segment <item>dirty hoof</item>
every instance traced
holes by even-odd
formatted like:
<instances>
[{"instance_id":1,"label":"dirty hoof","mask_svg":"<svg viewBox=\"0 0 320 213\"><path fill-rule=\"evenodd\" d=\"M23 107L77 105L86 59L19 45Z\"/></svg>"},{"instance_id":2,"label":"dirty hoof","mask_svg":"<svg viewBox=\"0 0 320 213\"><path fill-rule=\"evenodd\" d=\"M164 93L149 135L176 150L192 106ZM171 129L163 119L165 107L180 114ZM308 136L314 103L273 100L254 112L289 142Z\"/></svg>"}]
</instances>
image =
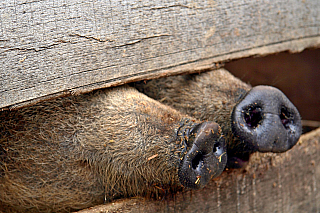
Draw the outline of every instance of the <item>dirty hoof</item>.
<instances>
[{"instance_id":1,"label":"dirty hoof","mask_svg":"<svg viewBox=\"0 0 320 213\"><path fill-rule=\"evenodd\" d=\"M235 136L244 141L255 151L266 152L285 152L294 146L297 142L301 134L302 129L301 124L301 119L298 110L280 90L270 86L256 86L235 106L232 115L232 131Z\"/></svg>"},{"instance_id":2,"label":"dirty hoof","mask_svg":"<svg viewBox=\"0 0 320 213\"><path fill-rule=\"evenodd\" d=\"M205 122L195 127L191 132L190 140L188 142L188 150L181 162L178 173L180 183L184 186L190 188L194 189L203 188L207 184L209 180L221 174L225 167L227 159L226 148L225 142L221 132L220 126L216 123L212 122Z\"/></svg>"}]
</instances>

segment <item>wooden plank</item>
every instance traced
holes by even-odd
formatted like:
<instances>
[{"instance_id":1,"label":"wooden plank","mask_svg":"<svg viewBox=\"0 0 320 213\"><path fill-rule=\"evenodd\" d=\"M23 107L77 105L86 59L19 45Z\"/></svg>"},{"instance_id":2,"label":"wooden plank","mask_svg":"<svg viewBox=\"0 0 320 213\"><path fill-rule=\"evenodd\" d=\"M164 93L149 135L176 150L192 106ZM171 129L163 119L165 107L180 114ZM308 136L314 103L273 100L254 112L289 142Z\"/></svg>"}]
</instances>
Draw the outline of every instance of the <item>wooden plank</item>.
<instances>
[{"instance_id":1,"label":"wooden plank","mask_svg":"<svg viewBox=\"0 0 320 213\"><path fill-rule=\"evenodd\" d=\"M219 63L227 60L255 55L268 54L288 50L296 53L310 47L318 47L320 43L320 1L316 0L304 1L300 0L254 1L212 1L190 0L156 1L140 1L50 0L2 0L0 7L0 72L1 79L0 88L0 109L24 106L39 101L63 95L86 92L100 88L118 85L132 81L181 73L195 72L214 67Z\"/></svg>"},{"instance_id":2,"label":"wooden plank","mask_svg":"<svg viewBox=\"0 0 320 213\"><path fill-rule=\"evenodd\" d=\"M302 136L298 144L291 150L285 153L279 154L269 154L255 153L251 160L249 165L243 170L237 169L230 171L225 171L220 177L213 180L204 188L200 190L180 192L174 196L168 195L168 197L158 201L139 198L126 199L80 211L78 213L131 212L216 212L220 213L227 212L297 212L320 212L320 168L319 164L320 160L320 128Z\"/></svg>"}]
</instances>

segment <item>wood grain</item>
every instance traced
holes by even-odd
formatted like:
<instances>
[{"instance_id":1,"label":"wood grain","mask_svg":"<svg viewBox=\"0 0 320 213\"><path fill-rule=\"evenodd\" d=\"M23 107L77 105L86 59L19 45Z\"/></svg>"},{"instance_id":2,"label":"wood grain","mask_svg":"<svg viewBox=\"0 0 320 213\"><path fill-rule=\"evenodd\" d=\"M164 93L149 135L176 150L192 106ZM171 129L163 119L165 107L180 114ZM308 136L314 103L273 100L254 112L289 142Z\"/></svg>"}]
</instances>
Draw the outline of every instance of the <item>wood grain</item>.
<instances>
[{"instance_id":1,"label":"wood grain","mask_svg":"<svg viewBox=\"0 0 320 213\"><path fill-rule=\"evenodd\" d=\"M304 1L300 0L254 1L211 1L190 0L156 1L136 1L56 0L2 0L0 7L0 74L0 109L20 107L40 101L64 95L81 93L100 88L118 85L133 81L189 72L197 72L218 66L217 64L231 59L268 54L284 51L299 52L306 48L320 46L320 1L314 0Z\"/></svg>"},{"instance_id":2,"label":"wood grain","mask_svg":"<svg viewBox=\"0 0 320 213\"><path fill-rule=\"evenodd\" d=\"M86 213L127 212L215 212L219 213L238 212L248 213L253 212L276 212L307 213L312 212L316 213L320 212L320 168L319 164L320 160L320 128L312 132L302 135L298 144L291 150L282 154L268 154L256 153L252 158L249 165L243 170L238 169L230 171L225 171L220 177L213 180L204 188L200 190L181 192L172 197L171 195L164 199L158 201L139 198L126 199L80 211L78 213Z\"/></svg>"}]
</instances>

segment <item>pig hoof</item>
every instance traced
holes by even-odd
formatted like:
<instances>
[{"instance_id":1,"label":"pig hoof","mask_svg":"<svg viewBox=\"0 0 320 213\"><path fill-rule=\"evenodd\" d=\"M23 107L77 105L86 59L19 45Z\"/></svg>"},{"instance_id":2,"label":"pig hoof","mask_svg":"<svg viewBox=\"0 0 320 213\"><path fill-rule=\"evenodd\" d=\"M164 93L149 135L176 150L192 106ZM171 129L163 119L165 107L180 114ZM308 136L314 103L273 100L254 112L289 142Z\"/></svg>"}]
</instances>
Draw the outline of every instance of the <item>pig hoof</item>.
<instances>
[{"instance_id":1,"label":"pig hoof","mask_svg":"<svg viewBox=\"0 0 320 213\"><path fill-rule=\"evenodd\" d=\"M256 86L235 106L232 115L232 133L241 140L246 142L252 151L269 152L283 152L288 150L296 144L301 134L302 129L300 116L297 109L281 91L273 87L267 86Z\"/></svg>"},{"instance_id":2,"label":"pig hoof","mask_svg":"<svg viewBox=\"0 0 320 213\"><path fill-rule=\"evenodd\" d=\"M188 150L181 162L178 173L180 183L184 186L189 188L196 189L203 188L207 184L209 180L221 174L225 167L227 159L226 149L226 145L223 136L222 136L220 127L217 123L211 122L205 122L198 125L192 129L191 134L191 138L188 142Z\"/></svg>"}]
</instances>

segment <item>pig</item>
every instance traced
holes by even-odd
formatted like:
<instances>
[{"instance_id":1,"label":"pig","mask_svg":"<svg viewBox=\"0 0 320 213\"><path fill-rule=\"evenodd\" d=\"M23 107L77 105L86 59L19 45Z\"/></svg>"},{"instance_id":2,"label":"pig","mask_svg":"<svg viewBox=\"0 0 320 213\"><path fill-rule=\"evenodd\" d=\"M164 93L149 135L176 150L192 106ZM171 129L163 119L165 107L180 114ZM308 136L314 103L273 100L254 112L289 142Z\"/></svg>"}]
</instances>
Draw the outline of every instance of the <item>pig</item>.
<instances>
[{"instance_id":1,"label":"pig","mask_svg":"<svg viewBox=\"0 0 320 213\"><path fill-rule=\"evenodd\" d=\"M155 99L184 113L201 120L214 120L221 126L222 130L226 137L228 160L227 166L231 168L239 168L246 165L251 154L256 151L263 152L275 152L279 153L284 152L290 149L297 143L302 131L300 114L296 108L280 90L270 86L260 86L252 87L234 76L224 69L219 69L213 71L197 74L175 76L153 80L145 82L139 82L134 85L138 90Z\"/></svg>"},{"instance_id":2,"label":"pig","mask_svg":"<svg viewBox=\"0 0 320 213\"><path fill-rule=\"evenodd\" d=\"M14 111L6 111L0 112L0 209L4 211L27 212L61 212L78 210L118 198L134 196L145 196L157 199L169 192L173 192L184 189L198 189L203 187L213 178L219 176L224 169L227 161L226 145L222 131L219 125L212 121L201 121L193 118L148 97L128 85L96 91L82 95L59 98Z\"/></svg>"}]
</instances>

